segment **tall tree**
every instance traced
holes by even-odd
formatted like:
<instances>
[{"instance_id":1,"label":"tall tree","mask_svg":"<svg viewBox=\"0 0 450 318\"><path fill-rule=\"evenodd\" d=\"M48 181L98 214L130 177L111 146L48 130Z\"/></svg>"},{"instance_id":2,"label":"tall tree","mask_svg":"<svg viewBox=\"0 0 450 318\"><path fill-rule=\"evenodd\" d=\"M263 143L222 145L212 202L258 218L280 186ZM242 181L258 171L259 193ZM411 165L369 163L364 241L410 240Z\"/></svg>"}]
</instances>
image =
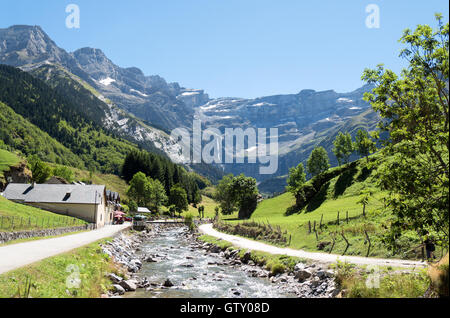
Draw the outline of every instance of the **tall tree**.
<instances>
[{"instance_id":1,"label":"tall tree","mask_svg":"<svg viewBox=\"0 0 450 318\"><path fill-rule=\"evenodd\" d=\"M132 199L140 206L147 206L150 199L150 184L149 180L143 172L139 172L135 174L130 182L130 185L127 191L127 195Z\"/></svg>"},{"instance_id":2,"label":"tall tree","mask_svg":"<svg viewBox=\"0 0 450 318\"><path fill-rule=\"evenodd\" d=\"M342 165L342 163L348 163L350 155L354 152L354 147L350 133L345 133L339 132L339 133L334 142L333 141L334 146L333 151L338 161L339 165Z\"/></svg>"},{"instance_id":3,"label":"tall tree","mask_svg":"<svg viewBox=\"0 0 450 318\"><path fill-rule=\"evenodd\" d=\"M367 161L368 160L368 156L376 151L376 143L370 138L369 134L366 130L360 129L357 132L354 145L355 145L355 149L361 157L366 157Z\"/></svg>"},{"instance_id":4,"label":"tall tree","mask_svg":"<svg viewBox=\"0 0 450 318\"><path fill-rule=\"evenodd\" d=\"M287 190L293 194L295 196L296 200L296 205L299 206L301 201L304 199L303 188L304 183L305 185L306 179L306 175L304 170L304 166L301 162L297 167L293 168L290 169L289 174L287 181L288 187L287 185Z\"/></svg>"},{"instance_id":5,"label":"tall tree","mask_svg":"<svg viewBox=\"0 0 450 318\"><path fill-rule=\"evenodd\" d=\"M319 175L320 174L328 170L330 166L329 164L329 160L328 155L326 151L323 147L317 147L312 151L310 156L308 160L307 161L307 169L309 173L313 176Z\"/></svg>"},{"instance_id":6,"label":"tall tree","mask_svg":"<svg viewBox=\"0 0 450 318\"><path fill-rule=\"evenodd\" d=\"M248 219L255 210L257 206L258 198L259 191L258 191L256 179L250 177L246 177L243 173L233 179L230 185L230 189L232 198L236 203L239 209L239 219Z\"/></svg>"},{"instance_id":7,"label":"tall tree","mask_svg":"<svg viewBox=\"0 0 450 318\"><path fill-rule=\"evenodd\" d=\"M215 198L217 202L219 202L223 215L231 214L239 210L239 219L248 219L257 207L258 196L259 192L257 186L256 180L254 178L248 177L242 174L236 177L230 174L231 175L224 176L217 187Z\"/></svg>"},{"instance_id":8,"label":"tall tree","mask_svg":"<svg viewBox=\"0 0 450 318\"><path fill-rule=\"evenodd\" d=\"M224 176L217 186L216 191L214 198L220 205L221 210L223 215L229 215L233 213L237 210L236 202L233 200L231 191L230 190L231 184L233 180L234 176L231 174Z\"/></svg>"},{"instance_id":9,"label":"tall tree","mask_svg":"<svg viewBox=\"0 0 450 318\"><path fill-rule=\"evenodd\" d=\"M169 203L175 207L175 211L180 214L180 216L183 211L188 211L188 201L186 191L179 184L175 184L177 185L173 186L171 190L170 189Z\"/></svg>"},{"instance_id":10,"label":"tall tree","mask_svg":"<svg viewBox=\"0 0 450 318\"><path fill-rule=\"evenodd\" d=\"M439 245L448 246L449 224L449 93L448 89L449 77L449 23L443 24L442 17L439 13L436 17L438 26L435 30L427 25L420 25L413 31L406 29L400 41L406 46L402 51L401 57L407 60L409 64L402 72L400 76L380 65L374 70L366 69L362 79L376 86L372 94L366 94L365 98L385 120L380 123L380 128L390 133L390 138L382 151L385 156L391 156L390 160L385 162L379 175L380 185L390 192L387 201L395 216L387 242L395 247L395 240L405 231L414 230L420 235L431 233L436 236Z\"/></svg>"},{"instance_id":11,"label":"tall tree","mask_svg":"<svg viewBox=\"0 0 450 318\"><path fill-rule=\"evenodd\" d=\"M160 207L166 203L168 199L167 195L166 195L164 187L160 181L158 180L154 180L149 177L148 179L149 181L149 203L152 209L153 208L158 214L160 211Z\"/></svg>"}]
</instances>

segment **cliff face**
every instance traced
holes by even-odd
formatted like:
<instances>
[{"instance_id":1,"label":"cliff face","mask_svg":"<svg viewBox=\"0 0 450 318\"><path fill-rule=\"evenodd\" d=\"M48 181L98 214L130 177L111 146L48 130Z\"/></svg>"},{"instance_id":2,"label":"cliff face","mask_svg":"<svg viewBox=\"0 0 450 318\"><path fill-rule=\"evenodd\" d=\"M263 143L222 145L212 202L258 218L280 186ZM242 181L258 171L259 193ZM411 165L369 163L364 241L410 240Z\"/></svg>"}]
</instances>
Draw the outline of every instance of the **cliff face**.
<instances>
[{"instance_id":1,"label":"cliff face","mask_svg":"<svg viewBox=\"0 0 450 318\"><path fill-rule=\"evenodd\" d=\"M0 180L0 190L4 190L9 183L30 183L32 179L32 174L31 170L29 170L25 162L21 162L21 163L15 166L11 166L9 170L4 172L4 180Z\"/></svg>"}]
</instances>

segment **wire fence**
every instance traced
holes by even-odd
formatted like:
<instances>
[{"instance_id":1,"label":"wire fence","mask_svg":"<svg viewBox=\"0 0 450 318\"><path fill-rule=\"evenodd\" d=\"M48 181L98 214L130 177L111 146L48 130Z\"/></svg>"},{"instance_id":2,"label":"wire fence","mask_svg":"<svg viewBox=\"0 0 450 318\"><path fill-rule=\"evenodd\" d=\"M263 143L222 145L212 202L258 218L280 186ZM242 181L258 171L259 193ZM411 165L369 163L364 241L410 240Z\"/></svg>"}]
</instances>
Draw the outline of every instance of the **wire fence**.
<instances>
[{"instance_id":1,"label":"wire fence","mask_svg":"<svg viewBox=\"0 0 450 318\"><path fill-rule=\"evenodd\" d=\"M82 220L76 218L64 216L40 217L30 217L8 216L0 216L0 232L22 231L29 230L54 229L53 228L75 227L87 224Z\"/></svg>"}]
</instances>

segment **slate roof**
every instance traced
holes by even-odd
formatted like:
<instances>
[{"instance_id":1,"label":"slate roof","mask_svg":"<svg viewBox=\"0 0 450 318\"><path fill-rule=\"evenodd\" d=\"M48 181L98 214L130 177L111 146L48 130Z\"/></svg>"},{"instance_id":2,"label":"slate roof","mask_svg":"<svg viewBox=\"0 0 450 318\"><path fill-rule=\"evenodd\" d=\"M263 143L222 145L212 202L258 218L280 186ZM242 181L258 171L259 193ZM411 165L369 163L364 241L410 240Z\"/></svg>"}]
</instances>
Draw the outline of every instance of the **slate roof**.
<instances>
[{"instance_id":1,"label":"slate roof","mask_svg":"<svg viewBox=\"0 0 450 318\"><path fill-rule=\"evenodd\" d=\"M9 200L22 201L26 203L56 203L79 204L100 204L105 190L105 185L81 185L47 184L35 184L34 187L29 184L18 184L10 183L4 191L4 197Z\"/></svg>"},{"instance_id":2,"label":"slate roof","mask_svg":"<svg viewBox=\"0 0 450 318\"><path fill-rule=\"evenodd\" d=\"M148 209L144 207L138 207L138 208L137 212L140 213L150 213L152 212Z\"/></svg>"}]
</instances>

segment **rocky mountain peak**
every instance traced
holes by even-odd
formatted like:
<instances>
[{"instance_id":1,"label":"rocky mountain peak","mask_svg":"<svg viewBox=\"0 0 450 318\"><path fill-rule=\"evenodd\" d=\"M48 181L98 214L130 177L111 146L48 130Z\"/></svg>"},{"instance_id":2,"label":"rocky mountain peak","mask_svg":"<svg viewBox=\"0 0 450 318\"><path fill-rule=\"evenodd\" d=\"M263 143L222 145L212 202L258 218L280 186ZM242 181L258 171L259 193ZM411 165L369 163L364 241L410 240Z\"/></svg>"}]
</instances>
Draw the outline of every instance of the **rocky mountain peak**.
<instances>
[{"instance_id":1,"label":"rocky mountain peak","mask_svg":"<svg viewBox=\"0 0 450 318\"><path fill-rule=\"evenodd\" d=\"M46 60L59 63L64 58L63 56L65 52L58 48L56 44L51 39L39 26L16 25L5 29L0 29L0 63L18 66L42 62Z\"/></svg>"},{"instance_id":2,"label":"rocky mountain peak","mask_svg":"<svg viewBox=\"0 0 450 318\"><path fill-rule=\"evenodd\" d=\"M97 80L101 80L102 78L106 76L114 78L114 76L117 72L117 68L112 61L108 59L102 50L94 48L85 47L75 51L70 55L79 63L80 67L92 76Z\"/></svg>"}]
</instances>

